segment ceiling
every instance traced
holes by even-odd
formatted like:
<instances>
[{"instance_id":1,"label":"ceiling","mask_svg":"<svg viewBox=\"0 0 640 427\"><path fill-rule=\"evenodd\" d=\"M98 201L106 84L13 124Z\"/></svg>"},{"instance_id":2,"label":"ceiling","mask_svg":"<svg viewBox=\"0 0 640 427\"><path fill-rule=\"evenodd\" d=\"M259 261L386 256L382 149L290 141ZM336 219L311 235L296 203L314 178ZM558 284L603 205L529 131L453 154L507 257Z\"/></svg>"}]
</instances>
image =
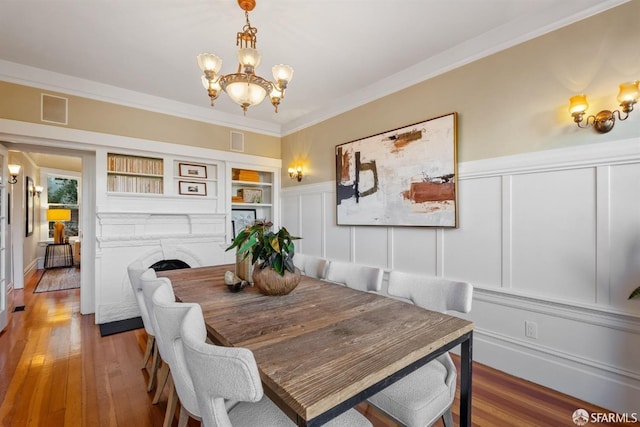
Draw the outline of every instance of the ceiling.
<instances>
[{"instance_id":1,"label":"ceiling","mask_svg":"<svg viewBox=\"0 0 640 427\"><path fill-rule=\"evenodd\" d=\"M245 118L241 109L223 93L212 109L201 82L196 57L201 52L215 53L223 59L222 73L235 72L235 36L245 23L244 14L235 0L0 0L0 80L29 85L275 135L284 135L451 69L621 4L627 0L390 0L257 0L257 7L250 14L251 24L259 29L257 46L264 56L256 73L271 80L271 66L282 62L293 66L295 74L277 115L268 101L249 109Z\"/></svg>"}]
</instances>

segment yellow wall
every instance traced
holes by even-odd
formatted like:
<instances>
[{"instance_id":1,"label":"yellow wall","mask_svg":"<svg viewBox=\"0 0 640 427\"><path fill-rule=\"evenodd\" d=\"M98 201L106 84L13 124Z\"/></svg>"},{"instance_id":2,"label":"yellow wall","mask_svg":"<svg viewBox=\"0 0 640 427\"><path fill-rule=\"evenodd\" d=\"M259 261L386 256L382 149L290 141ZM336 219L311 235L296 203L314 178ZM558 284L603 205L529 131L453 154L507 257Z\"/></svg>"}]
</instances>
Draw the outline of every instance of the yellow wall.
<instances>
[{"instance_id":1,"label":"yellow wall","mask_svg":"<svg viewBox=\"0 0 640 427\"><path fill-rule=\"evenodd\" d=\"M286 168L302 162L305 170L304 184L335 180L335 145L394 129L452 112L458 112L458 160L462 162L576 145L589 144L640 136L640 111L634 112L626 122L618 123L609 134L597 134L591 129L578 129L567 112L569 96L583 92L587 94L591 106L588 112L594 114L602 109L617 109L618 83L640 79L640 1L634 1L464 66L385 97L285 137L282 144L283 187L298 184L286 176Z\"/></svg>"},{"instance_id":2,"label":"yellow wall","mask_svg":"<svg viewBox=\"0 0 640 427\"><path fill-rule=\"evenodd\" d=\"M41 93L68 97L68 126L62 126L77 129L152 140L220 150L229 151L231 128L144 110L39 89L0 81L0 118L43 124L51 124L41 122L40 113ZM242 131L245 135L245 153L265 157L280 158L280 138L250 132Z\"/></svg>"}]
</instances>

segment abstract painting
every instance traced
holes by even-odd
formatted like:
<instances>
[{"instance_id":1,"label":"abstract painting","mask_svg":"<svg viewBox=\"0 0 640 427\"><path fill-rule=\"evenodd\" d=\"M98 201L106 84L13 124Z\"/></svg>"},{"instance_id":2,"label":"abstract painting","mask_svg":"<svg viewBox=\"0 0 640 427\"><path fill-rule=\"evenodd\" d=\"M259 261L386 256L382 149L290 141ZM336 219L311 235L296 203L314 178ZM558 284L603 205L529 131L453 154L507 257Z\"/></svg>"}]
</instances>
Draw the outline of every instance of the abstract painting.
<instances>
[{"instance_id":1,"label":"abstract painting","mask_svg":"<svg viewBox=\"0 0 640 427\"><path fill-rule=\"evenodd\" d=\"M336 183L337 225L425 226L436 227L457 227L457 134L457 112L336 146Z\"/></svg>"}]
</instances>

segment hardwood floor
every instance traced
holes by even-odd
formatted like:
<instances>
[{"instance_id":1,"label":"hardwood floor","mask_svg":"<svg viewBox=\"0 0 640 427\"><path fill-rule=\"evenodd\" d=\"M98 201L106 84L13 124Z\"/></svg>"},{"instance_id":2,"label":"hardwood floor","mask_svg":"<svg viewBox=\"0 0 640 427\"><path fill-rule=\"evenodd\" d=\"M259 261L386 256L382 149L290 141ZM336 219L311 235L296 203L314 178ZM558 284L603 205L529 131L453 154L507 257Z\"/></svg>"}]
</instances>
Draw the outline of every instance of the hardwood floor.
<instances>
[{"instance_id":1,"label":"hardwood floor","mask_svg":"<svg viewBox=\"0 0 640 427\"><path fill-rule=\"evenodd\" d=\"M154 395L146 392L147 373L140 367L146 338L143 329L101 338L93 315L81 316L79 310L79 289L35 294L33 292L42 270L25 277L25 289L11 293L14 306L24 305L26 310L10 313L10 325L0 337L0 419L3 426L21 427L32 426L52 427L101 426L161 426L166 405L166 395L157 406L150 403ZM603 410L559 393L513 377L479 364L474 364L473 379L473 426L573 426L571 415L575 409L582 408L590 412L603 412ZM364 403L358 407L377 427L388 427L396 425ZM457 399L454 405L454 422L458 424ZM192 420L190 426L199 425Z\"/></svg>"}]
</instances>

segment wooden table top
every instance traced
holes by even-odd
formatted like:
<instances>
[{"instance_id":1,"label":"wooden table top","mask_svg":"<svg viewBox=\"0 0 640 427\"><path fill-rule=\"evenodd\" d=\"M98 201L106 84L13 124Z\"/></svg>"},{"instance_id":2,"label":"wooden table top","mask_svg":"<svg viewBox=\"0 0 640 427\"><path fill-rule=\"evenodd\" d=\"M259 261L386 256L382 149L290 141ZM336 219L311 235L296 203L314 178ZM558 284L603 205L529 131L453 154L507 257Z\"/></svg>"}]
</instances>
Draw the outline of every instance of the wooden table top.
<instances>
[{"instance_id":1,"label":"wooden table top","mask_svg":"<svg viewBox=\"0 0 640 427\"><path fill-rule=\"evenodd\" d=\"M285 296L263 296L256 288L248 287L237 293L230 292L224 284L224 271L234 271L234 264L158 272L158 276L168 277L172 282L176 297L183 302L195 302L201 305L210 338L221 345L247 348L253 351L267 395L293 418L292 411L306 422L360 393L391 375L472 331L473 323L456 317L426 310L404 302L378 295L359 291L304 276L295 290Z\"/></svg>"}]
</instances>

